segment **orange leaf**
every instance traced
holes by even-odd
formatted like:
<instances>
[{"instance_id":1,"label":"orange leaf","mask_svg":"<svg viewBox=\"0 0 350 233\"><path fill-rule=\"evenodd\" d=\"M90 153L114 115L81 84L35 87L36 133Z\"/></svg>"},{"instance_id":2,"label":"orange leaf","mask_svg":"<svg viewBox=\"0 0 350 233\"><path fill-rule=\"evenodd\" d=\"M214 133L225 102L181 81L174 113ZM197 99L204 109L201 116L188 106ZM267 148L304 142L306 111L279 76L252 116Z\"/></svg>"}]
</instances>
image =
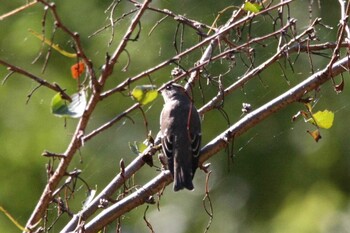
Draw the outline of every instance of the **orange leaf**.
<instances>
[{"instance_id":1,"label":"orange leaf","mask_svg":"<svg viewBox=\"0 0 350 233\"><path fill-rule=\"evenodd\" d=\"M76 79L84 72L85 68L85 66L83 62L79 62L77 63L72 66L71 65L71 70L72 76L75 80Z\"/></svg>"}]
</instances>

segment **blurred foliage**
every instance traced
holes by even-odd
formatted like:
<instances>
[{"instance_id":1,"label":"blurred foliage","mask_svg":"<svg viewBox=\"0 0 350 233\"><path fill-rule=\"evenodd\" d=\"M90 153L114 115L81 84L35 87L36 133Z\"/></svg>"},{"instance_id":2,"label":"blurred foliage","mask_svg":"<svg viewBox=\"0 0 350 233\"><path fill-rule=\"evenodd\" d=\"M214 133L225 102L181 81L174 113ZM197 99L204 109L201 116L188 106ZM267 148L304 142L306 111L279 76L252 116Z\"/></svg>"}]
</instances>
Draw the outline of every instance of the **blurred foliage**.
<instances>
[{"instance_id":1,"label":"blurred foliage","mask_svg":"<svg viewBox=\"0 0 350 233\"><path fill-rule=\"evenodd\" d=\"M208 232L349 232L350 204L349 194L350 162L350 147L348 141L349 91L345 82L345 91L339 95L335 93L331 84L322 85L318 103L313 110L329 109L335 113L334 125L330 130L321 130L322 138L317 144L306 132L309 126L301 121L291 123L291 117L303 108L303 104L295 104L276 114L234 141L234 157L230 158L223 150L210 160L212 173L210 181L210 194L214 210L214 219ZM15 73L0 88L0 204L23 225L28 219L46 183L46 165L49 160L39 155L45 150L61 153L67 147L77 121L71 118L65 123L63 119L54 117L50 112L50 102L55 93L42 87L34 93L26 105L27 96L37 84ZM77 82L71 78L70 68L77 60L65 57L53 50L44 74L41 72L48 47L44 45L43 54L36 63L32 64L41 49L41 42L27 31L31 28L38 32L42 31L43 6L37 5L0 22L0 58L19 66L52 82L58 82L70 95L77 91ZM130 114L135 123L127 119L88 142L76 157L70 169L77 168L83 170L82 177L93 187L100 191L119 170L119 162L122 157L127 165L135 156L129 149L128 142L143 141L147 136L141 112ZM72 30L80 33L83 44L97 71L105 61L105 52L113 52L127 25L129 18L117 25L114 41L110 47L106 45L110 37L110 30L106 30L90 38L87 37L109 22L105 10L111 1L71 1L57 1L58 10L63 20ZM178 233L183 232L204 232L209 219L203 208L205 174L198 170L195 180L196 191L174 193L168 187L160 202L160 212L155 205L150 207L146 216L156 232ZM172 45L176 24L170 20L161 25L148 37L148 32L162 16L148 12L142 20L141 40L132 44L128 48L132 61L126 72L116 72L109 81L109 87L176 54ZM250 103L254 109L310 75L307 57L300 57L294 67L295 73L286 67L286 73L290 86L283 77L279 65L274 65L261 74L261 80L250 81L241 92L237 92L225 99L225 109L232 123L239 119L243 102ZM240 6L243 1L222 0L181 1L157 0L151 5L170 10L210 25L219 11L230 5ZM89 128L91 130L109 120L134 102L130 97L118 94L103 101L94 115ZM227 125L220 111L212 111L205 115L203 123L203 145L225 129ZM321 8L314 2L312 15L323 18L325 24L336 27L339 20L339 6L333 0L321 1ZM150 232L142 217L147 206L142 206L124 216L121 221L123 232ZM144 107L150 128L155 135L159 128L159 115L163 102L159 99ZM292 16L298 19L298 28L302 31L308 24L308 1L297 1L291 5ZM135 178L135 183L142 184L158 173L156 169L145 166ZM72 211L79 211L86 196L83 184L78 182L80 189L76 192ZM26 2L22 0L6 0L1 3L0 16ZM172 66L153 75L154 84L158 85L170 79ZM72 52L71 43L66 35L59 31L53 40L66 50ZM2 232L18 232L17 228L4 216L0 214L0 228ZM252 30L259 36L272 26L259 20ZM196 35L187 29L184 47L188 47L199 39ZM337 30L326 30L320 34L323 40L334 40ZM222 73L226 66L217 62L207 68L213 73ZM202 83L206 99L215 94L215 89ZM223 83L231 83L241 72L238 67ZM314 68L322 68L327 61L314 57ZM50 36L52 29L52 18L48 17L46 24L46 35ZM130 10L130 6L125 3L116 11L119 15ZM199 54L195 53L182 63L194 64ZM52 231L56 233L68 218L64 216ZM115 70L121 70L127 62L126 56L118 64ZM0 66L0 77L4 78L8 72L5 67ZM219 24L230 16L229 12L220 19ZM267 57L274 52L267 47L265 53ZM196 98L201 98L200 92L196 89ZM141 80L137 85L150 84ZM115 223L108 232L114 232ZM49 209L54 214L57 209Z\"/></svg>"}]
</instances>

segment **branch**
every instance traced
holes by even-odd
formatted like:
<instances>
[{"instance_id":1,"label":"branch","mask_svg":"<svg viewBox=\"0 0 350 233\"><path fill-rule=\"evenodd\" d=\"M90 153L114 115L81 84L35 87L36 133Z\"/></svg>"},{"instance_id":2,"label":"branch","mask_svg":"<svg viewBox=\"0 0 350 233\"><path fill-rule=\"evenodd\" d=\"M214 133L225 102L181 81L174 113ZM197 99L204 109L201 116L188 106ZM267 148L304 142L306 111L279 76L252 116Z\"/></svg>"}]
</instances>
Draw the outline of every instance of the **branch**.
<instances>
[{"instance_id":1,"label":"branch","mask_svg":"<svg viewBox=\"0 0 350 233\"><path fill-rule=\"evenodd\" d=\"M224 97L241 87L264 70L282 57L287 56L292 52L299 52L305 50L310 50L310 45L309 47L301 45L299 42L302 38L312 32L316 23L318 23L320 19L316 19L312 24L312 25L305 30L296 37L284 45L270 58L238 79L239 80L235 82L228 87L222 92L221 92L210 101L200 108L199 111L202 115L203 114L216 107L218 103L222 101ZM220 57L230 54L226 51L220 54L213 58L214 60L216 57ZM244 44L252 43L251 41L261 41L258 37ZM238 49L236 48L228 50L232 52ZM282 28L288 28L289 23ZM314 48L319 49L320 45ZM294 42L297 44L293 46ZM270 34L275 34L274 32ZM323 46L320 47L323 48Z\"/></svg>"},{"instance_id":2,"label":"branch","mask_svg":"<svg viewBox=\"0 0 350 233\"><path fill-rule=\"evenodd\" d=\"M161 9L150 7L148 7L149 10L164 14L173 18L174 20L184 24L188 26L197 31L199 35L203 36L206 35L202 30L203 28L207 29L211 29L213 28L205 24L183 16L179 15L176 14L167 9Z\"/></svg>"},{"instance_id":3,"label":"branch","mask_svg":"<svg viewBox=\"0 0 350 233\"><path fill-rule=\"evenodd\" d=\"M178 60L188 54L199 49L206 44L211 43L198 63L181 76L175 79L179 80L187 75L195 76L199 70L211 62L220 59L233 52L239 52L251 45L283 33L293 22L292 20L278 30L260 37L251 39L248 42L211 57L211 52L222 36L239 26L246 24L258 15L267 13L276 8L292 2L293 0L282 1L278 4L262 11L257 14L250 14L244 18L235 20L224 26L213 35L208 37L189 49L161 63L154 67L131 78L126 79L113 88L101 94L101 92L108 77L112 74L114 66L118 60L120 55L125 49L132 34L139 23L142 15L149 7L150 0L145 0L143 4L139 6L139 11L133 19L123 38L111 57L107 56L107 61L98 82L99 88L93 92L83 116L78 123L74 135L55 172L48 182L40 199L34 211L27 224L28 229L35 225L42 217L45 211L52 200L54 192L75 153L79 150L83 143L108 128L131 112L138 108L140 104L135 104L105 124L85 136L85 129L97 104L105 98L117 92L122 91L131 83L140 79ZM328 80L330 76L326 69L312 76L289 91L258 109L248 114L243 118L214 139L202 148L200 160L201 164L226 146L229 141L242 134L275 112L300 99L305 93L314 89ZM171 183L171 176L167 170L149 182L141 189L116 203L86 224L87 232L96 230L119 216L144 203L147 197L157 192L163 187ZM123 174L118 174L110 183L90 204L77 214L73 218L61 232L71 231L75 229L79 221L84 222L98 210L100 200L107 199L117 191L129 177L136 173L145 163L144 158L156 154L157 147L150 147L123 170ZM278 49L276 54L258 67L252 70L242 78L224 91L224 96L231 93L238 87L266 69L266 67L292 51L299 52L304 48L309 52L312 46L303 46L299 39L309 33L310 28ZM203 114L216 106L217 101L221 101L221 97L209 102L201 110L201 114ZM74 38L79 51L80 45L78 34L71 32L59 22L58 24L62 29ZM333 74L344 72L345 68L338 62L331 65ZM59 20L54 7L52 9L56 20ZM348 60L344 66L349 67ZM89 61L84 55L83 60ZM92 62L90 67L92 73Z\"/></svg>"},{"instance_id":4,"label":"branch","mask_svg":"<svg viewBox=\"0 0 350 233\"><path fill-rule=\"evenodd\" d=\"M33 80L38 83L42 86L44 86L61 94L62 98L67 100L71 101L71 99L69 95L65 93L65 91L56 83L54 83L52 84L45 80L40 78L33 74L28 72L25 70L17 66L12 65L0 59L0 64L1 64L7 67L9 71L15 72L23 75Z\"/></svg>"},{"instance_id":5,"label":"branch","mask_svg":"<svg viewBox=\"0 0 350 233\"><path fill-rule=\"evenodd\" d=\"M144 4L145 8L141 8L139 12L132 22L121 43L111 58L108 62L104 71L99 78L99 85L94 85L95 88L82 117L79 121L74 134L64 154L64 158L60 160L60 162L54 173L50 178L32 214L28 220L26 225L26 229L32 230L44 215L47 208L53 197L52 195L65 173L75 153L82 145L82 136L83 136L91 115L97 105L101 100L100 95L100 91L104 85L106 80L112 73L113 67L118 57L125 47L130 36L146 7L149 4L150 0L145 0ZM62 29L73 37L78 47L78 52L83 52L82 48L80 48L80 42L78 34L73 33L64 26L59 19L54 4L50 4L42 0L39 1L50 8L57 22ZM94 81L94 74L92 70L91 77L92 81ZM88 64L93 65L90 62Z\"/></svg>"},{"instance_id":6,"label":"branch","mask_svg":"<svg viewBox=\"0 0 350 233\"><path fill-rule=\"evenodd\" d=\"M289 90L257 109L249 113L244 117L203 147L201 151L200 164L208 159L220 150L226 147L227 143L235 137L239 136L271 115L280 110L295 102L300 100L305 94L317 88L321 85L332 78L329 71L327 67L322 70L314 74L305 80ZM350 68L350 59L346 57L333 64L331 71L333 75L338 75L344 72L347 72Z\"/></svg>"},{"instance_id":7,"label":"branch","mask_svg":"<svg viewBox=\"0 0 350 233\"><path fill-rule=\"evenodd\" d=\"M307 93L317 88L330 79L329 70L326 68L316 73L296 86L257 109L248 114L240 120L219 135L202 148L199 163L200 165L218 152L226 147L228 143L236 137L241 135L264 120L278 111L299 100ZM136 192L132 194L106 209L85 225L85 232L95 232L122 215L128 212L132 209L145 203L146 198L157 193L162 188L170 184L171 182L171 176L169 172L162 172ZM348 70L350 66L350 60L346 57L335 63L332 68L332 74L337 75ZM125 171L132 168L136 163L139 166L139 157L133 163L134 165L130 164ZM75 217L75 219L81 218L86 219L80 215ZM95 198L94 202L101 199ZM63 232L69 229L65 228Z\"/></svg>"},{"instance_id":8,"label":"branch","mask_svg":"<svg viewBox=\"0 0 350 233\"><path fill-rule=\"evenodd\" d=\"M349 43L350 41L350 30L348 24L347 26L347 21L349 14L349 2L346 7L346 1L344 0L338 0L340 5L341 13L341 25L342 23L345 27L345 30L347 34L346 40L345 41Z\"/></svg>"},{"instance_id":9,"label":"branch","mask_svg":"<svg viewBox=\"0 0 350 233\"><path fill-rule=\"evenodd\" d=\"M333 51L333 53L332 57L327 66L330 71L332 70L333 64L336 61L340 58L340 48L343 41L344 36L348 29L347 23L350 10L350 5L349 1L346 7L346 10L344 8L345 1L341 0L339 0L339 1L341 5L341 11L342 9L341 15L342 17L340 21L340 26L338 27L336 47ZM349 43L349 41L347 40L345 41Z\"/></svg>"},{"instance_id":10,"label":"branch","mask_svg":"<svg viewBox=\"0 0 350 233\"><path fill-rule=\"evenodd\" d=\"M22 6L11 11L0 16L0 21L5 19L6 18L22 11L34 5L39 1L35 0L33 1L28 3Z\"/></svg>"},{"instance_id":11,"label":"branch","mask_svg":"<svg viewBox=\"0 0 350 233\"><path fill-rule=\"evenodd\" d=\"M133 209L145 203L148 199L151 196L162 190L165 186L170 184L172 181L172 177L171 172L167 170L162 172L141 188L108 208L104 210L99 214L91 221L85 225L83 232L88 233L92 233L97 232L110 223L119 217Z\"/></svg>"},{"instance_id":12,"label":"branch","mask_svg":"<svg viewBox=\"0 0 350 233\"><path fill-rule=\"evenodd\" d=\"M99 86L97 82L92 62L88 58L85 53L82 46L79 34L77 32L73 32L65 26L62 22L62 21L57 12L55 3L51 2L52 3L49 3L43 0L36 0L50 9L55 20L55 26L60 28L72 38L75 44L77 52L77 56L82 58L87 66L88 72L90 76L95 88L98 88Z\"/></svg>"},{"instance_id":13,"label":"branch","mask_svg":"<svg viewBox=\"0 0 350 233\"><path fill-rule=\"evenodd\" d=\"M140 21L140 19L143 14L147 8L148 5L150 4L151 0L145 0L140 8L138 12L133 19L130 25L117 48L106 64L104 71L101 76L99 80L99 82L103 84L106 80L108 76L112 73L113 67L119 58L120 54L123 52L126 47L128 42L129 42L131 35Z\"/></svg>"},{"instance_id":14,"label":"branch","mask_svg":"<svg viewBox=\"0 0 350 233\"><path fill-rule=\"evenodd\" d=\"M117 86L105 92L101 93L101 98L106 98L114 93L119 92L125 89L129 84L138 80L145 76L147 76L156 71L178 60L182 57L192 52L197 51L197 49L209 43L219 37L227 33L232 29L251 20L258 15L262 15L268 12L284 5L288 4L294 0L287 0L263 10L255 14L251 14L228 25L224 27L216 33L206 38L202 41L180 53L167 60L162 62L154 67L147 70L133 77L125 79L125 81L121 83ZM191 72L200 67L202 67L208 63L207 61L192 68ZM183 77L185 76L181 76L181 78Z\"/></svg>"},{"instance_id":15,"label":"branch","mask_svg":"<svg viewBox=\"0 0 350 233\"><path fill-rule=\"evenodd\" d=\"M129 108L115 117L111 120L101 126L82 138L82 140L84 143L89 140L93 137L105 130L109 128L124 117L128 115L131 112L139 108L141 105L140 103L136 103Z\"/></svg>"},{"instance_id":16,"label":"branch","mask_svg":"<svg viewBox=\"0 0 350 233\"><path fill-rule=\"evenodd\" d=\"M74 230L78 224L79 221L85 221L91 216L98 210L100 204L100 200L107 200L123 185L126 180L130 178L141 168L142 168L145 163L145 156L151 156L155 154L157 150L156 146L154 147L149 147L141 154L135 159L124 169L123 174L118 174L99 194L99 195L94 198L89 205L73 217L70 221L61 232L69 232Z\"/></svg>"}]
</instances>

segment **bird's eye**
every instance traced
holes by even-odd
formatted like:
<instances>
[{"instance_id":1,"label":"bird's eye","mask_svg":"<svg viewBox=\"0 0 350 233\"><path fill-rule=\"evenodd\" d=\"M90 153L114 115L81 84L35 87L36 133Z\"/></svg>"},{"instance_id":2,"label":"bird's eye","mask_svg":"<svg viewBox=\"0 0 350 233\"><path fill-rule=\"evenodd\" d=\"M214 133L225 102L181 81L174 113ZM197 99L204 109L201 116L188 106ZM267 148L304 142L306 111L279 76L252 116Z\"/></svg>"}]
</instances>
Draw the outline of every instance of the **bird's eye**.
<instances>
[{"instance_id":1,"label":"bird's eye","mask_svg":"<svg viewBox=\"0 0 350 233\"><path fill-rule=\"evenodd\" d=\"M168 90L171 90L172 88L172 84L170 84L166 86L167 91Z\"/></svg>"}]
</instances>

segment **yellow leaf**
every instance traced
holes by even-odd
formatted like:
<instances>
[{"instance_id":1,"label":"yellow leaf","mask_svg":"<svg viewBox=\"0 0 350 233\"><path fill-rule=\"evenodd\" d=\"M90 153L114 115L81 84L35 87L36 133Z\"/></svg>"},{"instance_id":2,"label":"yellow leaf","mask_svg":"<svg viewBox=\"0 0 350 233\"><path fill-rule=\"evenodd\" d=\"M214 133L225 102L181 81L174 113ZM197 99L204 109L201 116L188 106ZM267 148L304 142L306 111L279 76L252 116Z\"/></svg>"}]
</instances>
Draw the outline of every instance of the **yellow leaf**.
<instances>
[{"instance_id":1,"label":"yellow leaf","mask_svg":"<svg viewBox=\"0 0 350 233\"><path fill-rule=\"evenodd\" d=\"M315 121L309 121L312 123L316 125L321 128L328 129L332 127L334 118L334 114L333 112L328 110L323 110L325 111L319 111L314 114L313 115L313 120Z\"/></svg>"},{"instance_id":2,"label":"yellow leaf","mask_svg":"<svg viewBox=\"0 0 350 233\"><path fill-rule=\"evenodd\" d=\"M36 37L54 49L60 53L64 56L71 58L76 58L77 56L77 54L75 53L70 53L64 50L57 44L55 44L50 40L46 38L45 38L40 34L31 29L28 29L29 32Z\"/></svg>"},{"instance_id":3,"label":"yellow leaf","mask_svg":"<svg viewBox=\"0 0 350 233\"><path fill-rule=\"evenodd\" d=\"M139 85L141 86L136 86L131 93L132 97L140 103L140 104L145 105L155 100L158 95L158 91L156 90L154 85Z\"/></svg>"},{"instance_id":4,"label":"yellow leaf","mask_svg":"<svg viewBox=\"0 0 350 233\"><path fill-rule=\"evenodd\" d=\"M0 212L3 212L12 223L20 230L25 232L29 232L29 230L25 228L19 223L18 222L11 214L9 214L7 210L5 210L1 205L0 207Z\"/></svg>"},{"instance_id":5,"label":"yellow leaf","mask_svg":"<svg viewBox=\"0 0 350 233\"><path fill-rule=\"evenodd\" d=\"M254 3L246 2L243 7L243 8L245 11L249 11L255 13L256 13L260 12L263 8L262 6L257 3Z\"/></svg>"}]
</instances>

